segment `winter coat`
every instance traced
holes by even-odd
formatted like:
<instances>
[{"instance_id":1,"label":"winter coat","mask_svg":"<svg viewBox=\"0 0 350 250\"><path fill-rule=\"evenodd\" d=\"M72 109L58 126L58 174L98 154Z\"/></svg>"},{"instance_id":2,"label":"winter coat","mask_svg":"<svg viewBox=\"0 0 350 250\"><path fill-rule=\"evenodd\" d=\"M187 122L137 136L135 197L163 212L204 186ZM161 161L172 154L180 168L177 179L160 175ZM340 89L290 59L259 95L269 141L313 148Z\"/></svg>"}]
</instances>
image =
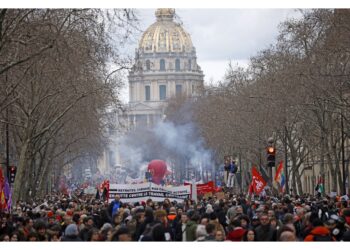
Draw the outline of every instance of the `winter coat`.
<instances>
[{"instance_id":1,"label":"winter coat","mask_svg":"<svg viewBox=\"0 0 350 250\"><path fill-rule=\"evenodd\" d=\"M68 236L64 236L61 241L74 241L72 242L78 241L82 241L78 236L74 235L70 235Z\"/></svg>"},{"instance_id":2,"label":"winter coat","mask_svg":"<svg viewBox=\"0 0 350 250\"><path fill-rule=\"evenodd\" d=\"M196 239L196 234L197 224L196 222L191 220L192 221L188 221L186 225L186 241L195 241Z\"/></svg>"},{"instance_id":3,"label":"winter coat","mask_svg":"<svg viewBox=\"0 0 350 250\"><path fill-rule=\"evenodd\" d=\"M116 202L116 200L114 200L109 204L108 209L108 218L110 221L114 221L112 220L113 216L112 214L114 205ZM119 203L119 209L122 208L123 204L120 200Z\"/></svg>"},{"instance_id":4,"label":"winter coat","mask_svg":"<svg viewBox=\"0 0 350 250\"><path fill-rule=\"evenodd\" d=\"M305 237L304 241L334 241L336 240L332 237L330 232L329 229L323 226L320 226L316 227L311 231L309 235Z\"/></svg>"},{"instance_id":5,"label":"winter coat","mask_svg":"<svg viewBox=\"0 0 350 250\"><path fill-rule=\"evenodd\" d=\"M257 241L276 241L277 235L277 234L276 230L271 227L270 225L265 226L261 225L260 225L255 229L256 233L256 237Z\"/></svg>"},{"instance_id":6,"label":"winter coat","mask_svg":"<svg viewBox=\"0 0 350 250\"><path fill-rule=\"evenodd\" d=\"M228 233L226 239L232 241L242 241L244 235L246 231L246 230L241 227L236 227L235 229L229 232Z\"/></svg>"},{"instance_id":7,"label":"winter coat","mask_svg":"<svg viewBox=\"0 0 350 250\"><path fill-rule=\"evenodd\" d=\"M177 224L175 230L175 241L182 241L183 239L182 223L181 222ZM184 229L187 230L187 228Z\"/></svg>"}]
</instances>

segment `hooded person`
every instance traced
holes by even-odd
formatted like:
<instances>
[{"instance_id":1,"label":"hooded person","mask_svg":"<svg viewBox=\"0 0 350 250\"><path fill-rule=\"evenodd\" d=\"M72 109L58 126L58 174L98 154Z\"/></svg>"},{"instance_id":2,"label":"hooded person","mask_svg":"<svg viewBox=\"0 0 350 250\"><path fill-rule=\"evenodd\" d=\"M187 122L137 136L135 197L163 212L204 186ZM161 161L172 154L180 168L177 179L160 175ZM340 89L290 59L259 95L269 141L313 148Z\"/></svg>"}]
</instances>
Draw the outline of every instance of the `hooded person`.
<instances>
[{"instance_id":1,"label":"hooded person","mask_svg":"<svg viewBox=\"0 0 350 250\"><path fill-rule=\"evenodd\" d=\"M67 226L65 230L65 234L63 238L62 237L62 241L82 241L78 236L79 233L76 224L71 224Z\"/></svg>"}]
</instances>

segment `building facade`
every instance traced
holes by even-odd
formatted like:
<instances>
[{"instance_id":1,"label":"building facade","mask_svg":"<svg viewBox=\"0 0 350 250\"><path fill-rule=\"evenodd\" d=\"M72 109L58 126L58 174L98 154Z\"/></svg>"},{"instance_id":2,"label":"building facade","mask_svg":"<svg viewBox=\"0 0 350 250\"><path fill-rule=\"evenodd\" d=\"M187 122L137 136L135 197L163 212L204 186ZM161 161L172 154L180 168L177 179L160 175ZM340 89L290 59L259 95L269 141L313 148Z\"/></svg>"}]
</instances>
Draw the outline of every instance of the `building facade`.
<instances>
[{"instance_id":1,"label":"building facade","mask_svg":"<svg viewBox=\"0 0 350 250\"><path fill-rule=\"evenodd\" d=\"M109 136L114 138L104 154L98 161L99 168L102 173L111 173L116 166L123 167L125 165L120 153L120 142L119 138L129 131L141 127L150 127L163 119L169 98L179 95L194 96L198 93L198 89L202 88L204 83L204 75L200 67L197 62L196 50L192 43L190 35L186 32L180 23L175 20L175 9L157 9L155 12L156 21L149 27L145 31L141 37L138 47L135 51L135 63L130 71L128 76L129 88L129 101L126 111L122 114L117 115L116 123L119 124L118 132Z\"/></svg>"},{"instance_id":2,"label":"building facade","mask_svg":"<svg viewBox=\"0 0 350 250\"><path fill-rule=\"evenodd\" d=\"M169 98L179 94L190 96L195 95L197 90L203 85L203 72L197 63L196 50L192 43L190 35L186 32L180 24L174 21L175 9L157 9L155 13L156 21L143 34L139 42L139 46L136 50L135 57L135 64L130 72L128 77L129 83L129 105L127 115L128 128L131 129L135 126L151 126L162 118Z\"/></svg>"}]
</instances>

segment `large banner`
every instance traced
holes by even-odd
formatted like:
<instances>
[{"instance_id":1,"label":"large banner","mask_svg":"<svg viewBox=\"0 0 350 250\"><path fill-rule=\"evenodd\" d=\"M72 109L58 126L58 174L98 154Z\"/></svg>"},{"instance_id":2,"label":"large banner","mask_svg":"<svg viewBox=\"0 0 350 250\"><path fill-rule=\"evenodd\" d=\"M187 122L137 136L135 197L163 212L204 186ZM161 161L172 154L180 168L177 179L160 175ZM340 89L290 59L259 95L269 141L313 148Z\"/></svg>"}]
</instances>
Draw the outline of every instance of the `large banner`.
<instances>
[{"instance_id":1,"label":"large banner","mask_svg":"<svg viewBox=\"0 0 350 250\"><path fill-rule=\"evenodd\" d=\"M196 184L197 190L197 195L203 195L207 193L214 192L215 190L214 183L213 181L209 181L209 182L202 184ZM186 182L184 184L186 187L187 185L191 186L193 184Z\"/></svg>"},{"instance_id":2,"label":"large banner","mask_svg":"<svg viewBox=\"0 0 350 250\"><path fill-rule=\"evenodd\" d=\"M111 184L110 186L109 201L111 202L114 198L115 194L119 194L122 202L138 202L145 201L150 198L154 201L164 201L165 197L173 201L181 202L185 199L189 199L191 193L190 186L165 187L160 186L153 183L144 183L140 184L132 184L134 185L126 184Z\"/></svg>"}]
</instances>

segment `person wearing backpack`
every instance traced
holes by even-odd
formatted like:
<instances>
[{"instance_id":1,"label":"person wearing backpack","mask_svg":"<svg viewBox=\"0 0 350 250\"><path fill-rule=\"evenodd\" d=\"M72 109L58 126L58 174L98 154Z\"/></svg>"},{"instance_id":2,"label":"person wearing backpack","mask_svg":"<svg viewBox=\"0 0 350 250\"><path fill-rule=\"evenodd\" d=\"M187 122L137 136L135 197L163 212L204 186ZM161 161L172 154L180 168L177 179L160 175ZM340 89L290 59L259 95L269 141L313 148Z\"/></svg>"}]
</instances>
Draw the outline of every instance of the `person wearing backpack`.
<instances>
[{"instance_id":1,"label":"person wearing backpack","mask_svg":"<svg viewBox=\"0 0 350 250\"><path fill-rule=\"evenodd\" d=\"M326 227L324 226L323 222L319 219L317 218L312 221L313 228L310 233L310 234L305 237L304 241L335 241L334 237L332 237L330 230Z\"/></svg>"}]
</instances>

